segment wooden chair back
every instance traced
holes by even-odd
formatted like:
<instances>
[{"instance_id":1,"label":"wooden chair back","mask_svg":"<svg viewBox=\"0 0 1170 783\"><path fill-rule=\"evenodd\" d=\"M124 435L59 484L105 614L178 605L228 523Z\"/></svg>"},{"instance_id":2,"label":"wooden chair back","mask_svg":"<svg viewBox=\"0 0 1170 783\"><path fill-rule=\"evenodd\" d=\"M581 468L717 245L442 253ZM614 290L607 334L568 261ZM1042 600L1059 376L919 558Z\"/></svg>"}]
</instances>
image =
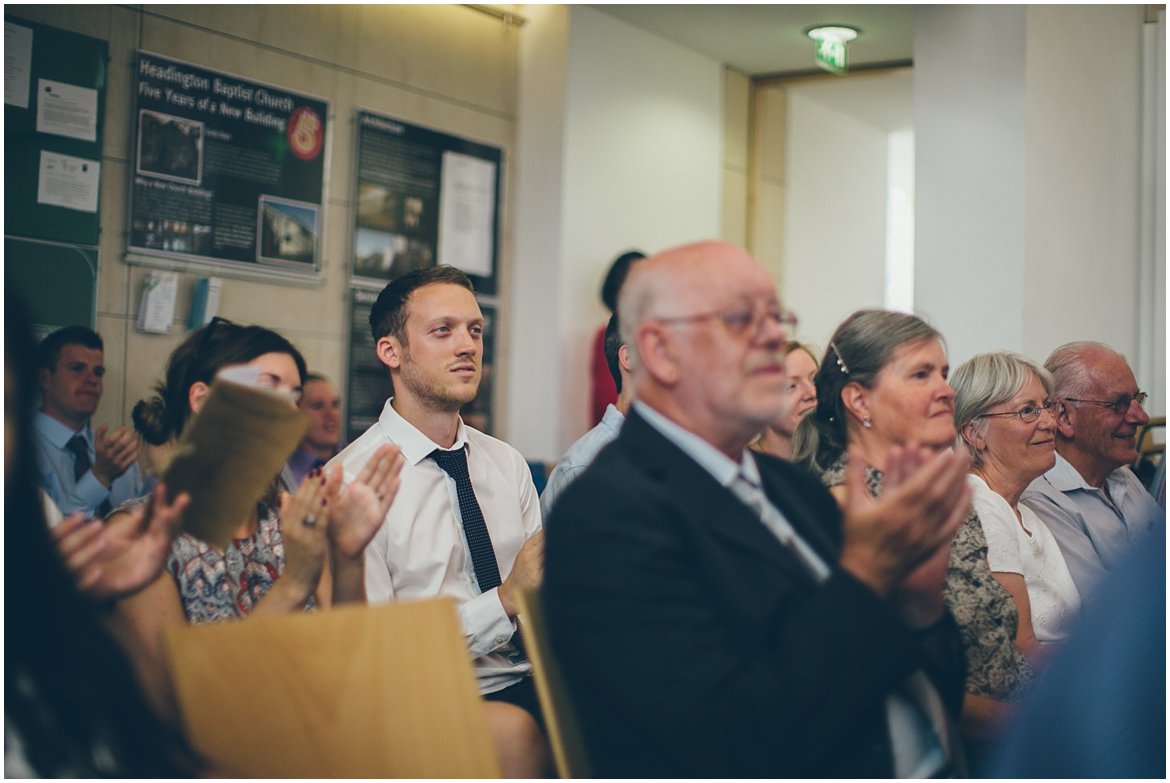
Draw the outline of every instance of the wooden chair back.
<instances>
[{"instance_id":1,"label":"wooden chair back","mask_svg":"<svg viewBox=\"0 0 1170 783\"><path fill-rule=\"evenodd\" d=\"M1165 432L1166 420L1164 416L1151 417L1149 422L1138 430L1136 434L1137 449L1139 453L1138 462L1145 458L1163 454L1165 450ZM1159 434L1163 435L1161 439L1155 437Z\"/></svg>"},{"instance_id":2,"label":"wooden chair back","mask_svg":"<svg viewBox=\"0 0 1170 783\"><path fill-rule=\"evenodd\" d=\"M484 708L453 603L448 598L273 616L213 625L175 628L167 634L166 649L187 735L196 750L229 773L252 777L441 777L446 778L499 777L500 769Z\"/></svg>"},{"instance_id":3,"label":"wooden chair back","mask_svg":"<svg viewBox=\"0 0 1170 783\"><path fill-rule=\"evenodd\" d=\"M587 778L592 776L580 730L558 666L550 648L539 590L526 590L521 595L519 620L522 628L528 657L533 666L536 689L545 721L558 775L562 778Z\"/></svg>"}]
</instances>

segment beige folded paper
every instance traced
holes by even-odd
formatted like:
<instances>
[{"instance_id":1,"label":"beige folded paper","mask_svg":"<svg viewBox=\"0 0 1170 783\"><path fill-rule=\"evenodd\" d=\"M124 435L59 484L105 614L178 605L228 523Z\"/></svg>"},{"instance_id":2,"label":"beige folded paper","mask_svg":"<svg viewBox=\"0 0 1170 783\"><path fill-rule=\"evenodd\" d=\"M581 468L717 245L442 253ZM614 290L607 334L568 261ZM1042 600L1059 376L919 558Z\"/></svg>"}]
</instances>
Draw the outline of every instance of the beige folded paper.
<instances>
[{"instance_id":1,"label":"beige folded paper","mask_svg":"<svg viewBox=\"0 0 1170 783\"><path fill-rule=\"evenodd\" d=\"M176 626L166 633L166 650L187 736L196 750L227 774L266 778L380 777L441 778L499 777L500 773L487 718L453 603L447 597L427 600L341 608L320 612L254 617L241 621L192 627Z\"/></svg>"},{"instance_id":2,"label":"beige folded paper","mask_svg":"<svg viewBox=\"0 0 1170 783\"><path fill-rule=\"evenodd\" d=\"M310 417L274 390L243 385L218 379L213 384L202 409L190 422L163 477L171 498L184 491L191 494L191 503L184 515L184 529L192 535L220 548L228 546L234 532L275 477L310 425Z\"/></svg>"}]
</instances>

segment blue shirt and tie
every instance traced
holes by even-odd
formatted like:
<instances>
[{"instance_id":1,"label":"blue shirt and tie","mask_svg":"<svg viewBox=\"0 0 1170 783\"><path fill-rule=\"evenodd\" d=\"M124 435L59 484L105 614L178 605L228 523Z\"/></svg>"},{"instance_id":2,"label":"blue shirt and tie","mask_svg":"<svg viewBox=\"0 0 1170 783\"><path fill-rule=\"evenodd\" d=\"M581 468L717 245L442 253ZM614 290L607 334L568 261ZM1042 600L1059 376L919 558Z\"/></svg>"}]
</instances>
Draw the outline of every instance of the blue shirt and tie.
<instances>
[{"instance_id":1,"label":"blue shirt and tie","mask_svg":"<svg viewBox=\"0 0 1170 783\"><path fill-rule=\"evenodd\" d=\"M91 517L100 511L104 513L125 501L146 494L154 482L145 479L136 462L114 480L109 488L105 487L92 472L92 465L95 459L95 444L93 431L88 423L77 432L42 412L36 412L33 425L37 465L43 489L65 515L82 509Z\"/></svg>"}]
</instances>

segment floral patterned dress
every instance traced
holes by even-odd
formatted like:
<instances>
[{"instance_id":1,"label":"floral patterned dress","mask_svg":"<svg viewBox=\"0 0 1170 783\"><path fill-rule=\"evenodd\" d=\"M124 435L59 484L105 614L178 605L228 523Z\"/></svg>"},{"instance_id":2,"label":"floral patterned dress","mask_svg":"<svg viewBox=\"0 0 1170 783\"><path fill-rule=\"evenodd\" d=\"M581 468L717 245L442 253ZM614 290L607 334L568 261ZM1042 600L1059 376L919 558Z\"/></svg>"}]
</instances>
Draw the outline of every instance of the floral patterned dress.
<instances>
[{"instance_id":1,"label":"floral patterned dress","mask_svg":"<svg viewBox=\"0 0 1170 783\"><path fill-rule=\"evenodd\" d=\"M1032 665L1016 648L1015 641L1018 623L1018 612L1010 595L994 577L987 562L987 542L978 516L973 510L960 527L953 540L944 595L947 604L958 625L967 660L966 692L999 700L1017 701L1025 694L1034 677ZM845 482L845 460L840 459L822 475L822 482L830 488ZM883 473L867 466L867 490L875 498L880 493Z\"/></svg>"},{"instance_id":2,"label":"floral patterned dress","mask_svg":"<svg viewBox=\"0 0 1170 783\"><path fill-rule=\"evenodd\" d=\"M234 539L223 552L186 533L181 533L173 543L167 566L178 587L185 615L190 623L199 624L238 618L249 615L283 572L285 561L282 531L276 513L271 511L261 515L257 532L250 537ZM311 609L316 603L311 597L304 608Z\"/></svg>"}]
</instances>

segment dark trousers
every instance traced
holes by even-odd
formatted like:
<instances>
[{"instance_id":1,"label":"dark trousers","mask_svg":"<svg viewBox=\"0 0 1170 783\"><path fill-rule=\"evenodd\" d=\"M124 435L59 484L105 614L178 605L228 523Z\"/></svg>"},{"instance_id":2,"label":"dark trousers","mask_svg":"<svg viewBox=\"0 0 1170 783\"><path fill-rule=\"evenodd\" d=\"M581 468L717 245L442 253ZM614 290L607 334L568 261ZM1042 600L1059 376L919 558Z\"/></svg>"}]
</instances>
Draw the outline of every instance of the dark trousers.
<instances>
[{"instance_id":1,"label":"dark trousers","mask_svg":"<svg viewBox=\"0 0 1170 783\"><path fill-rule=\"evenodd\" d=\"M535 719L542 732L547 733L535 687L533 678L530 674L515 684L491 693L483 694L484 700L509 703L525 710Z\"/></svg>"}]
</instances>

